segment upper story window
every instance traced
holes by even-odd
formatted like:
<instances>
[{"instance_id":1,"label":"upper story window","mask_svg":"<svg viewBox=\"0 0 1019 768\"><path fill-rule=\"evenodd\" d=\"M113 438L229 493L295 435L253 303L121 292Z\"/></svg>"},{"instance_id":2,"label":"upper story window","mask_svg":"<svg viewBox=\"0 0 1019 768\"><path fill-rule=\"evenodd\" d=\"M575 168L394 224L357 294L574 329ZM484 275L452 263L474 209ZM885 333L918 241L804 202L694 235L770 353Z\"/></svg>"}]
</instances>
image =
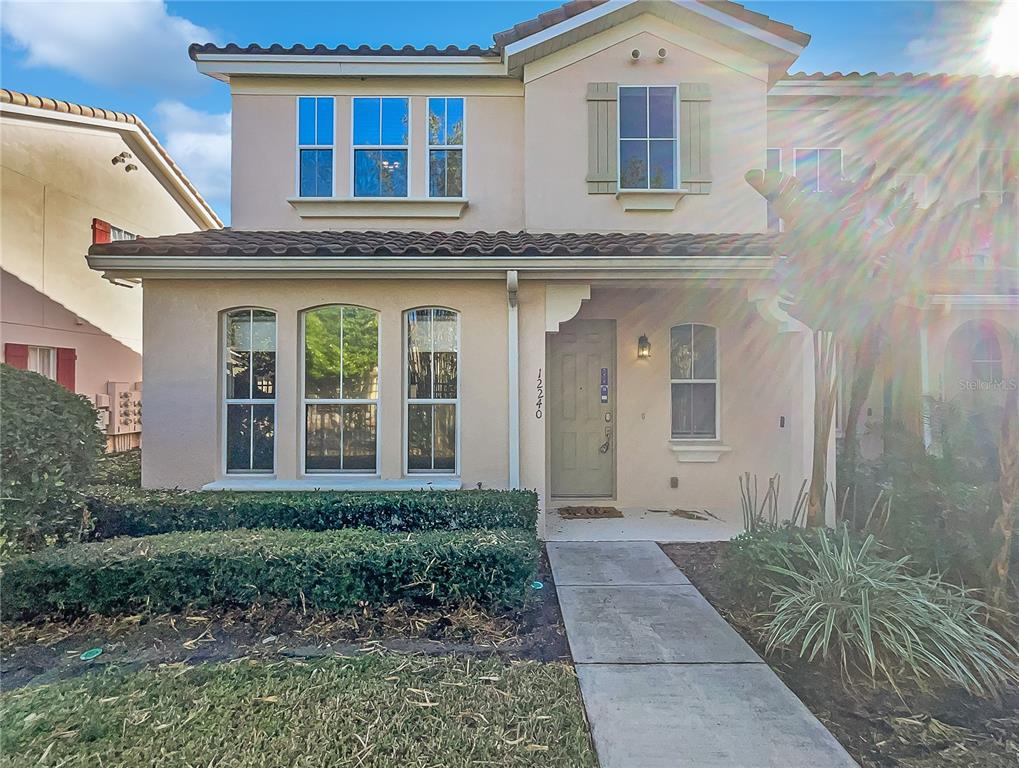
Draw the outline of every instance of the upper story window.
<instances>
[{"instance_id":1,"label":"upper story window","mask_svg":"<svg viewBox=\"0 0 1019 768\"><path fill-rule=\"evenodd\" d=\"M672 439L718 439L718 376L717 331L713 326L688 323L671 328L670 372L672 409Z\"/></svg>"},{"instance_id":2,"label":"upper story window","mask_svg":"<svg viewBox=\"0 0 1019 768\"><path fill-rule=\"evenodd\" d=\"M794 153L794 175L803 187L812 191L830 191L843 176L843 157L841 148L797 148Z\"/></svg>"},{"instance_id":3,"label":"upper story window","mask_svg":"<svg viewBox=\"0 0 1019 768\"><path fill-rule=\"evenodd\" d=\"M464 115L464 98L435 97L428 100L429 197L463 197Z\"/></svg>"},{"instance_id":4,"label":"upper story window","mask_svg":"<svg viewBox=\"0 0 1019 768\"><path fill-rule=\"evenodd\" d=\"M629 190L655 189L673 190L678 188L678 89L674 86L620 86L619 94L619 188Z\"/></svg>"},{"instance_id":5,"label":"upper story window","mask_svg":"<svg viewBox=\"0 0 1019 768\"><path fill-rule=\"evenodd\" d=\"M335 106L333 97L298 97L298 134L299 196L304 197L331 197L333 193L333 170L334 122Z\"/></svg>"},{"instance_id":6,"label":"upper story window","mask_svg":"<svg viewBox=\"0 0 1019 768\"><path fill-rule=\"evenodd\" d=\"M353 100L353 182L354 196L373 197L406 197L408 193L408 172L409 100L403 97L357 97Z\"/></svg>"},{"instance_id":7,"label":"upper story window","mask_svg":"<svg viewBox=\"0 0 1019 768\"><path fill-rule=\"evenodd\" d=\"M1008 189L1019 182L1019 150L985 149L980 153L979 172L979 195L993 195L999 197Z\"/></svg>"},{"instance_id":8,"label":"upper story window","mask_svg":"<svg viewBox=\"0 0 1019 768\"><path fill-rule=\"evenodd\" d=\"M331 305L304 312L304 399L306 427L305 440L305 471L309 473L377 472L377 432L379 356L378 347L378 312L364 307Z\"/></svg>"},{"instance_id":9,"label":"upper story window","mask_svg":"<svg viewBox=\"0 0 1019 768\"><path fill-rule=\"evenodd\" d=\"M274 446L276 390L276 314L267 310L247 308L228 311L224 317L223 357L225 365L225 445L227 473L270 473L274 471Z\"/></svg>"}]
</instances>

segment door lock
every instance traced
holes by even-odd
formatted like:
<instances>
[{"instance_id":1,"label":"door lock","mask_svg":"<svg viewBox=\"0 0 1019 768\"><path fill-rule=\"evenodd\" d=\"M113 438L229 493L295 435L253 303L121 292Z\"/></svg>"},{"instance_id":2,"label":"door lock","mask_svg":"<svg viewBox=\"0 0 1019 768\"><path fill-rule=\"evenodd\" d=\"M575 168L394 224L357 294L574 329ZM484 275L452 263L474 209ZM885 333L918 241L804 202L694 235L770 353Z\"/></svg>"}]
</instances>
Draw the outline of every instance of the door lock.
<instances>
[{"instance_id":1,"label":"door lock","mask_svg":"<svg viewBox=\"0 0 1019 768\"><path fill-rule=\"evenodd\" d=\"M612 429L608 425L605 429L605 433L606 437L605 441L599 448L599 453L604 454L608 452L611 443Z\"/></svg>"}]
</instances>

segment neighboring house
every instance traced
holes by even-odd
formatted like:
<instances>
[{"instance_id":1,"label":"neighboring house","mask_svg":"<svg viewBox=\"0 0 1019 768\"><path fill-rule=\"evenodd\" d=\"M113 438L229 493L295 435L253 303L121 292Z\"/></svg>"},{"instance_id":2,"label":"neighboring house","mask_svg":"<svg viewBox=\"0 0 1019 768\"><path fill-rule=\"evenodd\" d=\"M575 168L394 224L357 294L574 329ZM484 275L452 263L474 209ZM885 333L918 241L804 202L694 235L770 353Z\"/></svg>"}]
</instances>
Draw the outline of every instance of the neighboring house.
<instances>
[{"instance_id":1,"label":"neighboring house","mask_svg":"<svg viewBox=\"0 0 1019 768\"><path fill-rule=\"evenodd\" d=\"M235 488L535 487L546 507L573 499L608 501L621 507L706 509L733 525L739 522L738 474L781 475L792 489L811 471L813 363L810 333L782 312L769 277L775 261L767 205L743 179L748 169L795 162L797 177L819 185L849 163L884 157L896 136L910 143L929 126L887 135L862 116L913 101L970 98L969 132L984 120L986 137L942 142L934 157L910 158L902 180L914 189L954 185L960 199L976 195L981 149L1019 147L1016 126L999 119L1016 110L1016 81L982 79L897 78L785 75L809 41L808 35L730 2L576 2L496 34L492 49L191 46L199 70L229 84L233 98L233 229L91 247L89 263L109 276L145 281L146 417L143 481L147 487ZM989 305L974 311L1016 334L1015 273L986 264L954 283ZM860 84L849 99L835 91Z\"/></svg>"},{"instance_id":2,"label":"neighboring house","mask_svg":"<svg viewBox=\"0 0 1019 768\"><path fill-rule=\"evenodd\" d=\"M91 244L222 227L220 220L144 124L136 116L0 89L0 176L2 203L0 226L0 260L2 283L0 331L4 363L52 378L73 391L93 398L101 406L111 406L107 430L117 448L136 443L140 427L139 400L142 375L142 290L135 280L107 281L90 269L83 255Z\"/></svg>"}]
</instances>

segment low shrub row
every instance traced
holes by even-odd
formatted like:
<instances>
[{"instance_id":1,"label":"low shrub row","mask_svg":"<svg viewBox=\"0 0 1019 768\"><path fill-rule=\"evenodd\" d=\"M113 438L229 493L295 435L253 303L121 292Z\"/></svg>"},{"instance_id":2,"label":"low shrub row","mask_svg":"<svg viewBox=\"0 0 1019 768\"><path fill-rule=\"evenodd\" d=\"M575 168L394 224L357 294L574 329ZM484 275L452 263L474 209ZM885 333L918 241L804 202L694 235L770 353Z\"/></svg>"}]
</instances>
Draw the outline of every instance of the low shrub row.
<instances>
[{"instance_id":1,"label":"low shrub row","mask_svg":"<svg viewBox=\"0 0 1019 768\"><path fill-rule=\"evenodd\" d=\"M337 612L349 610L360 604L378 605L402 600L423 605L451 604L472 600L491 606L512 606L521 603L536 568L538 545L533 532L516 530L395 534L362 529L324 532L257 530L175 533L81 544L24 555L5 565L0 595L6 619L94 614L109 615L176 611L191 607L245 607L268 601L281 601L300 608Z\"/></svg>"},{"instance_id":2,"label":"low shrub row","mask_svg":"<svg viewBox=\"0 0 1019 768\"><path fill-rule=\"evenodd\" d=\"M512 528L533 530L536 524L538 501L533 491L464 490L454 491L319 492L201 492L140 490L117 486L92 486L86 494L91 539L102 540L118 536L140 536L178 531L225 530L240 528L272 528L320 531L362 527L394 532Z\"/></svg>"}]
</instances>

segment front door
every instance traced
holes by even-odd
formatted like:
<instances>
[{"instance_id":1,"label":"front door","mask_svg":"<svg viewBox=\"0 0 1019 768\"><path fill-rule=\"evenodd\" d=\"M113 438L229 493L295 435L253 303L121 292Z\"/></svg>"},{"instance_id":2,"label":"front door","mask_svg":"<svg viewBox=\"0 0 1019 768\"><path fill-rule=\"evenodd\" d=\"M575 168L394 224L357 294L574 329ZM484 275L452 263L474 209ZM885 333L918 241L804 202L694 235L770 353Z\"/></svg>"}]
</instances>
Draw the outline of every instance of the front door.
<instances>
[{"instance_id":1,"label":"front door","mask_svg":"<svg viewBox=\"0 0 1019 768\"><path fill-rule=\"evenodd\" d=\"M551 488L553 497L613 497L615 490L615 320L576 320L565 324L557 334L552 335L549 347L549 397Z\"/></svg>"}]
</instances>

